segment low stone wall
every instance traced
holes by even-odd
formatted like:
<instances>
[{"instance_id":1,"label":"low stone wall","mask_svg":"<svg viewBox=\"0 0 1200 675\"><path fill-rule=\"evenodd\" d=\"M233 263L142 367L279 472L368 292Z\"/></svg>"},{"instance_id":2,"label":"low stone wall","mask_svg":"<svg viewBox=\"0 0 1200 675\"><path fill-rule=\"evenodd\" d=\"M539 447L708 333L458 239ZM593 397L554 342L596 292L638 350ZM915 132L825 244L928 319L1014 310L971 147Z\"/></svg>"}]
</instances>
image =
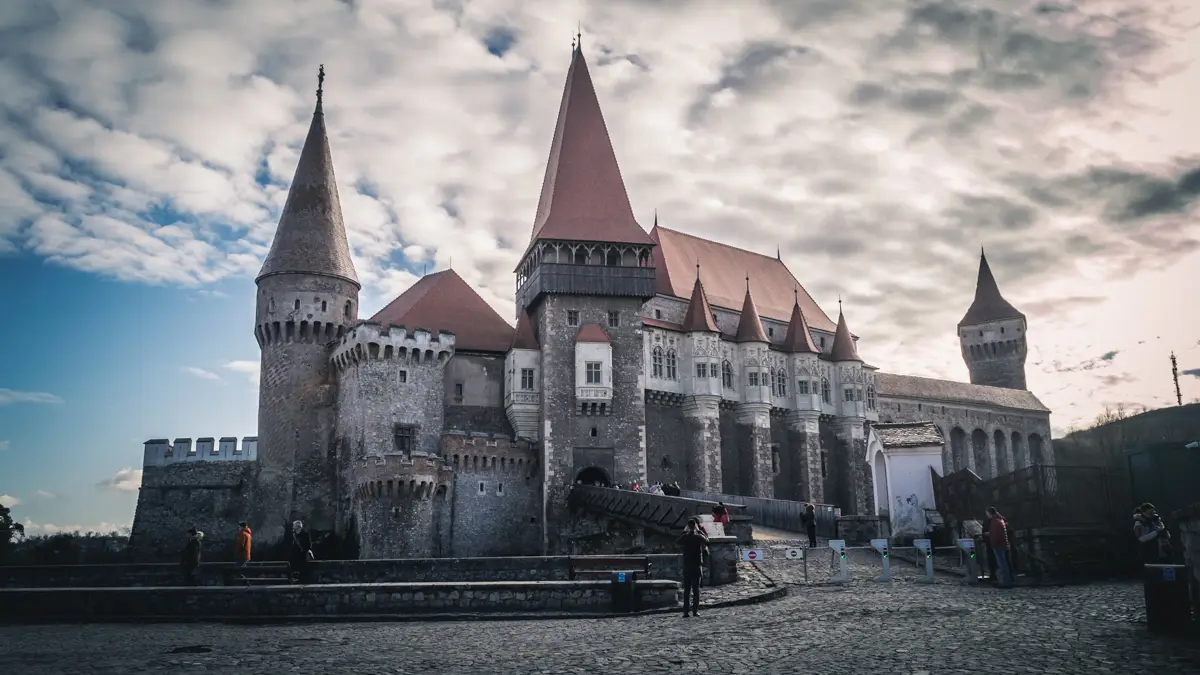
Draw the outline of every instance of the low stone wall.
<instances>
[{"instance_id":1,"label":"low stone wall","mask_svg":"<svg viewBox=\"0 0 1200 675\"><path fill-rule=\"evenodd\" d=\"M836 518L838 537L846 541L847 545L863 545L868 544L870 540L875 539L888 538L889 525L884 517L871 515L847 515Z\"/></svg>"},{"instance_id":2,"label":"low stone wall","mask_svg":"<svg viewBox=\"0 0 1200 675\"><path fill-rule=\"evenodd\" d=\"M1175 544L1182 549L1183 560L1191 573L1191 595L1194 615L1200 622L1200 502L1173 514L1173 518L1177 524L1179 541Z\"/></svg>"},{"instance_id":3,"label":"low stone wall","mask_svg":"<svg viewBox=\"0 0 1200 675\"><path fill-rule=\"evenodd\" d=\"M1017 550L1016 572L1039 574L1043 577L1062 581L1101 578L1126 571L1137 566L1133 557L1132 534L1089 528L1030 528L1011 532L1011 539ZM980 565L987 566L987 559L981 556Z\"/></svg>"},{"instance_id":4,"label":"low stone wall","mask_svg":"<svg viewBox=\"0 0 1200 675\"><path fill-rule=\"evenodd\" d=\"M365 584L207 588L184 587L154 588L0 589L0 621L25 623L43 621L91 622L128 620L269 619L306 616L335 617L343 616L561 611L568 612L612 612L611 583L606 581L536 582ZM679 604L679 583L667 580L638 581L636 589L640 610L670 608Z\"/></svg>"}]
</instances>

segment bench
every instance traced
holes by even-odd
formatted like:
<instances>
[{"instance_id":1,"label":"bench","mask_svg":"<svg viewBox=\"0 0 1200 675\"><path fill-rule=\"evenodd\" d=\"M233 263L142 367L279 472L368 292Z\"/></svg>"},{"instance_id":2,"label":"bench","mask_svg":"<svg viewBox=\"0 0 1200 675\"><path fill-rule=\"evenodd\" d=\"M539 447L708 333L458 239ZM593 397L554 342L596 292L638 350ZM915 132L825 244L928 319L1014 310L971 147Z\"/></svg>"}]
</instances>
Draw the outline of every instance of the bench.
<instances>
[{"instance_id":1,"label":"bench","mask_svg":"<svg viewBox=\"0 0 1200 675\"><path fill-rule=\"evenodd\" d=\"M608 575L621 572L642 574L649 578L652 571L652 564L647 556L571 556L569 560L569 580L575 580L580 575Z\"/></svg>"}]
</instances>

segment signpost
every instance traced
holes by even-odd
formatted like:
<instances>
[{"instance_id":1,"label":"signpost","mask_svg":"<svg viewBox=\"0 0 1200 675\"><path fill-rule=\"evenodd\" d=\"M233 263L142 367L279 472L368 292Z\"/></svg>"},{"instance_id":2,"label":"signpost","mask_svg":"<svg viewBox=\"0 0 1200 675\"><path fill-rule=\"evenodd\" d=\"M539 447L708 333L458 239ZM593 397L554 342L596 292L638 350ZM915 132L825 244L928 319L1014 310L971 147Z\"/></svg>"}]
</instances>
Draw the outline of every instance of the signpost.
<instances>
[{"instance_id":1,"label":"signpost","mask_svg":"<svg viewBox=\"0 0 1200 675\"><path fill-rule=\"evenodd\" d=\"M784 552L784 558L791 560L797 560L802 559L806 556L803 548L786 548Z\"/></svg>"},{"instance_id":2,"label":"signpost","mask_svg":"<svg viewBox=\"0 0 1200 675\"><path fill-rule=\"evenodd\" d=\"M870 542L871 547L880 553L882 561L882 574L874 580L877 582L891 582L890 571L889 542L887 539L872 539Z\"/></svg>"},{"instance_id":3,"label":"signpost","mask_svg":"<svg viewBox=\"0 0 1200 675\"><path fill-rule=\"evenodd\" d=\"M923 556L925 572L923 577L918 578L915 582L923 584L934 584L932 552L932 542L928 539L916 539L913 543L919 554Z\"/></svg>"},{"instance_id":4,"label":"signpost","mask_svg":"<svg viewBox=\"0 0 1200 675\"><path fill-rule=\"evenodd\" d=\"M830 540L828 544L835 554L839 570L837 576L833 579L834 583L844 584L849 582L849 576L848 567L845 550L846 546L845 540Z\"/></svg>"},{"instance_id":5,"label":"signpost","mask_svg":"<svg viewBox=\"0 0 1200 675\"><path fill-rule=\"evenodd\" d=\"M766 560L766 549L742 549L740 552L742 561L751 562Z\"/></svg>"},{"instance_id":6,"label":"signpost","mask_svg":"<svg viewBox=\"0 0 1200 675\"><path fill-rule=\"evenodd\" d=\"M956 539L956 546L963 552L967 567L967 578L966 583L973 585L978 584L979 576L979 569L977 564L974 539Z\"/></svg>"}]
</instances>

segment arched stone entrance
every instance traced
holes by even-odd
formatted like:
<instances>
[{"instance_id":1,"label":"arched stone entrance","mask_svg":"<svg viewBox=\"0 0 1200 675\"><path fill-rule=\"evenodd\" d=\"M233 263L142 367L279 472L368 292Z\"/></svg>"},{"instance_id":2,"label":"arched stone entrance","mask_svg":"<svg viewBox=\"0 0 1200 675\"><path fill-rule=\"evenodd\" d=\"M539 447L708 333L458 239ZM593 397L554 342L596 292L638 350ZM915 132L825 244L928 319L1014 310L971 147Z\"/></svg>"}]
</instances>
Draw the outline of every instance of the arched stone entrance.
<instances>
[{"instance_id":1,"label":"arched stone entrance","mask_svg":"<svg viewBox=\"0 0 1200 675\"><path fill-rule=\"evenodd\" d=\"M988 440L987 435L982 429L976 429L972 432L971 441L973 447L974 469L979 478L988 479L993 476L988 449Z\"/></svg>"},{"instance_id":2,"label":"arched stone entrance","mask_svg":"<svg viewBox=\"0 0 1200 675\"><path fill-rule=\"evenodd\" d=\"M1031 463L1039 465L1045 465L1049 463L1045 451L1043 438L1037 433L1029 435L1029 451L1031 458Z\"/></svg>"},{"instance_id":3,"label":"arched stone entrance","mask_svg":"<svg viewBox=\"0 0 1200 675\"><path fill-rule=\"evenodd\" d=\"M1028 455L1022 434L1018 431L1014 431L1011 436L1013 457L1015 466L1014 469L1022 469L1028 467L1030 463Z\"/></svg>"},{"instance_id":4,"label":"arched stone entrance","mask_svg":"<svg viewBox=\"0 0 1200 675\"><path fill-rule=\"evenodd\" d=\"M891 501L888 490L888 476L885 455L880 451L875 454L873 465L874 469L875 496L876 514L879 515L890 514Z\"/></svg>"},{"instance_id":5,"label":"arched stone entrance","mask_svg":"<svg viewBox=\"0 0 1200 675\"><path fill-rule=\"evenodd\" d=\"M955 472L969 467L968 458L966 447L967 442L966 437L966 432L962 429L958 427L954 427L951 431L950 437L951 441L952 466L947 469L947 474Z\"/></svg>"},{"instance_id":6,"label":"arched stone entrance","mask_svg":"<svg viewBox=\"0 0 1200 675\"><path fill-rule=\"evenodd\" d=\"M575 484L606 486L612 485L611 480L607 473L602 469L593 466L582 469L577 475L575 479Z\"/></svg>"},{"instance_id":7,"label":"arched stone entrance","mask_svg":"<svg viewBox=\"0 0 1200 675\"><path fill-rule=\"evenodd\" d=\"M1007 436L1002 430L996 429L993 435L996 460L996 475L998 476L1006 474L1012 471L1011 463L1007 449Z\"/></svg>"}]
</instances>

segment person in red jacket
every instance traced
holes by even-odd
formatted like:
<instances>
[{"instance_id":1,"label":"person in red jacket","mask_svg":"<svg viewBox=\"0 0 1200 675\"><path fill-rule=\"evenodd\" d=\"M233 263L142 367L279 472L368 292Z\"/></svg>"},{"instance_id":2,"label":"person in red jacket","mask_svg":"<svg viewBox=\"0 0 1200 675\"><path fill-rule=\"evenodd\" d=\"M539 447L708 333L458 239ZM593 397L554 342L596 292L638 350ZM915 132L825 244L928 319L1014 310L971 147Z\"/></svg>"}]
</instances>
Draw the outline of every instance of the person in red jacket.
<instances>
[{"instance_id":1,"label":"person in red jacket","mask_svg":"<svg viewBox=\"0 0 1200 675\"><path fill-rule=\"evenodd\" d=\"M989 546L995 555L996 559L998 581L1001 588L1012 588L1013 582L1007 558L1009 547L1008 527L1005 520L994 506L986 508L989 521L989 528L987 534Z\"/></svg>"}]
</instances>

